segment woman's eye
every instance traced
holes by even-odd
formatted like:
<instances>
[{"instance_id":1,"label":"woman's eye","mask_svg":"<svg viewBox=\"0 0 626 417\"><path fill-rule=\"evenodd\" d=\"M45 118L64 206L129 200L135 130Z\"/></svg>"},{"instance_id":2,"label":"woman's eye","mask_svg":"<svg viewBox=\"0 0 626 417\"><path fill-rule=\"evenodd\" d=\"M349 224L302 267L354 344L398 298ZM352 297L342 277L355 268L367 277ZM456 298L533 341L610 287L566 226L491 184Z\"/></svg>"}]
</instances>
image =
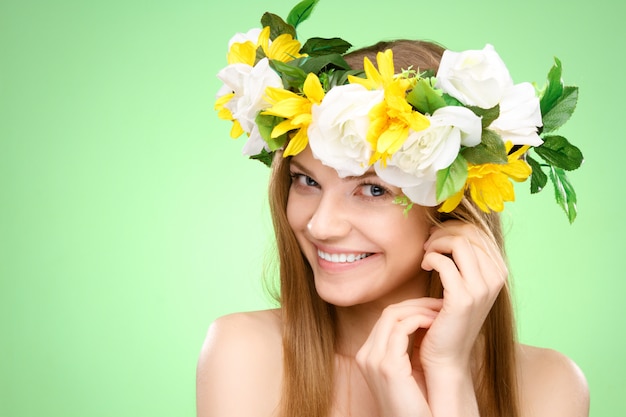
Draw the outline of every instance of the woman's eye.
<instances>
[{"instance_id":1,"label":"woman's eye","mask_svg":"<svg viewBox=\"0 0 626 417\"><path fill-rule=\"evenodd\" d=\"M316 181L310 177L305 175L304 176L304 183L309 186L316 186L318 185Z\"/></svg>"},{"instance_id":2,"label":"woman's eye","mask_svg":"<svg viewBox=\"0 0 626 417\"><path fill-rule=\"evenodd\" d=\"M373 197L377 197L385 195L388 191L383 187L379 185L372 184L368 184L363 186L363 191L364 195Z\"/></svg>"},{"instance_id":3,"label":"woman's eye","mask_svg":"<svg viewBox=\"0 0 626 417\"><path fill-rule=\"evenodd\" d=\"M290 176L292 176L292 181L297 184L300 185L312 187L318 186L318 184L314 179L307 175L303 174L294 173Z\"/></svg>"}]
</instances>

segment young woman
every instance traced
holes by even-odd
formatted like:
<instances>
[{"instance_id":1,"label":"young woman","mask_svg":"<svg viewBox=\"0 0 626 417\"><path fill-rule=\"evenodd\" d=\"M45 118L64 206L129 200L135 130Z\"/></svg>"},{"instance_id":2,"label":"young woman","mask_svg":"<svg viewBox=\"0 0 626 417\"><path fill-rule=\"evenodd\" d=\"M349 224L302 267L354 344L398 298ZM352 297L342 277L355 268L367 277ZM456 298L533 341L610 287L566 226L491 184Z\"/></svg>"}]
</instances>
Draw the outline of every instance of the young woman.
<instances>
[{"instance_id":1,"label":"young woman","mask_svg":"<svg viewBox=\"0 0 626 417\"><path fill-rule=\"evenodd\" d=\"M347 416L414 417L421 416L566 417L588 416L589 398L585 378L575 364L557 351L517 344L507 280L508 275L498 213L481 208L485 201L473 197L473 188L461 188L460 202L447 212L439 205L407 204L406 193L412 188L390 179L384 170L399 166L391 152L375 164L360 163L363 172L347 172L333 164L328 152L315 141L330 120L320 113L322 104L334 100L328 90L323 98L305 83L303 96L311 101L313 120L298 126L309 131L309 141L295 151L286 144L274 154L269 194L280 262L280 309L232 314L218 319L211 325L199 359L197 374L197 414L202 417L310 417ZM379 44L343 56L352 69L365 68L368 78L376 79L367 63L377 58L379 52L392 50L394 68L437 71L444 49L431 43L404 40ZM376 123L371 108L366 113L370 125ZM509 151L509 167L520 165ZM386 77L382 58L379 62L380 78ZM227 118L239 121L232 106ZM298 140L292 130L288 135L290 143ZM437 119L431 114L429 129L436 125ZM266 113L280 112L266 105ZM345 98L352 92L347 89L340 96ZM342 112L330 109L333 118Z\"/></svg>"}]
</instances>

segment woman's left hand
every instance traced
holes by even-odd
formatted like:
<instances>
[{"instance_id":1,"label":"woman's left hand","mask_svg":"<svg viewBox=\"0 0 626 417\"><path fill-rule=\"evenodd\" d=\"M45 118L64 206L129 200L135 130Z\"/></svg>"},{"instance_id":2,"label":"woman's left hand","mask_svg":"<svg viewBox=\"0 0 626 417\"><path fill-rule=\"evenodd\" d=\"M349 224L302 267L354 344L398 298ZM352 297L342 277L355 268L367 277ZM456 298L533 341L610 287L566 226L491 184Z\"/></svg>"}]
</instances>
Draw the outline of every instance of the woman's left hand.
<instances>
[{"instance_id":1,"label":"woman's left hand","mask_svg":"<svg viewBox=\"0 0 626 417\"><path fill-rule=\"evenodd\" d=\"M420 347L420 361L426 376L432 372L444 372L451 369L467 371L470 367L472 349L487 315L507 279L508 271L500 249L494 240L476 226L454 220L445 222L440 226L434 227L431 235L425 244L425 252L422 264L423 270L438 270L443 287L443 307L422 341Z\"/></svg>"}]
</instances>

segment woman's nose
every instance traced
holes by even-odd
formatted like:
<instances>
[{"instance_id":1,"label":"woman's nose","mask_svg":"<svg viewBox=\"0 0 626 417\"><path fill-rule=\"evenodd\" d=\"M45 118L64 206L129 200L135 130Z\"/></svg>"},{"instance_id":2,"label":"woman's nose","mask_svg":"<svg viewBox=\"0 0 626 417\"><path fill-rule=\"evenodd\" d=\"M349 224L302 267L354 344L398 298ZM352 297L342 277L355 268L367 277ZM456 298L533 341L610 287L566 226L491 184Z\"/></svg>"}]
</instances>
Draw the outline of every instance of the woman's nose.
<instances>
[{"instance_id":1,"label":"woman's nose","mask_svg":"<svg viewBox=\"0 0 626 417\"><path fill-rule=\"evenodd\" d=\"M351 229L351 224L349 220L349 214L345 203L337 196L326 194L322 196L316 209L313 213L307 225L307 228L312 237L319 240L331 240L343 237L348 234Z\"/></svg>"}]
</instances>

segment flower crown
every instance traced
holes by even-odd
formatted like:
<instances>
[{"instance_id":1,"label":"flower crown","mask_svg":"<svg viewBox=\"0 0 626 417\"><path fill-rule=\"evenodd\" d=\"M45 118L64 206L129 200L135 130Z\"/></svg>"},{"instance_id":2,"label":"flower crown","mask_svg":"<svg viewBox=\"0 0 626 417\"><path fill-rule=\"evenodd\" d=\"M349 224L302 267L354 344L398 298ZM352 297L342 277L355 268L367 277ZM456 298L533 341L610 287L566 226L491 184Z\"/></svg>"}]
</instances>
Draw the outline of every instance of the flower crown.
<instances>
[{"instance_id":1,"label":"flower crown","mask_svg":"<svg viewBox=\"0 0 626 417\"><path fill-rule=\"evenodd\" d=\"M557 203L563 208L571 224L577 215L576 194L565 172L579 168L583 161L582 152L562 136L553 133L571 117L577 103L578 87L564 86L561 79L562 67L558 58L549 72L547 84L539 91L530 83L514 84L505 65L492 46L460 52L444 51L437 74L408 67L396 73L391 49L377 54L377 69L368 58L364 58L364 71L351 69L342 56L353 46L340 38L311 38L303 45L297 40L296 29L310 14L318 0L304 0L293 8L286 21L273 13L265 13L261 20L262 28L234 35L229 44L228 65L217 74L224 84L217 95L216 108L219 117L233 122L231 135L234 139L244 133L249 136L242 153L269 166L276 151L283 150L283 157L299 154L308 144L315 158L337 171L340 176L360 176L372 167L381 179L402 189L405 196L395 201L406 205L439 206L439 211L451 212L467 192L482 211L503 211L505 201L514 201L513 180L519 182L530 179L531 194L541 191L550 179L554 186Z\"/></svg>"}]
</instances>

